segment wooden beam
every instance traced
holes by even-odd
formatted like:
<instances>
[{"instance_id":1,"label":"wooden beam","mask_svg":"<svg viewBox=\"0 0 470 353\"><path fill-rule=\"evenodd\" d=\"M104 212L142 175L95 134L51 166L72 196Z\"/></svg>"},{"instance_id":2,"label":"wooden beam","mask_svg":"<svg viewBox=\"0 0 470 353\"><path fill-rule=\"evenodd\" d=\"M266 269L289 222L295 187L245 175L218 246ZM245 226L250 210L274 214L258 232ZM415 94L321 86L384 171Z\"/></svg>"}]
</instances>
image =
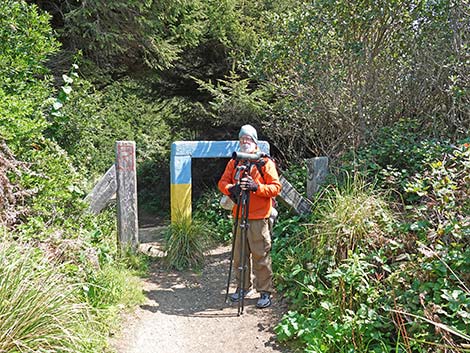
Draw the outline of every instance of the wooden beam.
<instances>
[{"instance_id":1,"label":"wooden beam","mask_svg":"<svg viewBox=\"0 0 470 353\"><path fill-rule=\"evenodd\" d=\"M311 213L313 204L312 202L302 196L281 174L280 181L282 185L282 189L280 195L277 197L288 206L293 211L297 214L307 214Z\"/></svg>"},{"instance_id":2,"label":"wooden beam","mask_svg":"<svg viewBox=\"0 0 470 353\"><path fill-rule=\"evenodd\" d=\"M239 150L239 141L177 141L172 143L171 149L170 172L170 188L171 222L176 222L184 218L191 219L192 210L191 205L192 191L191 162L193 158L227 158L231 157L233 152ZM265 141L259 141L258 146L264 153L269 153L269 143Z\"/></svg>"},{"instance_id":3,"label":"wooden beam","mask_svg":"<svg viewBox=\"0 0 470 353\"><path fill-rule=\"evenodd\" d=\"M91 192L91 193L86 196L85 201L90 204L89 210L94 214L99 214L110 202L113 197L116 193L117 188L116 177L116 169L114 164L108 170L102 177L95 186Z\"/></svg>"}]
</instances>

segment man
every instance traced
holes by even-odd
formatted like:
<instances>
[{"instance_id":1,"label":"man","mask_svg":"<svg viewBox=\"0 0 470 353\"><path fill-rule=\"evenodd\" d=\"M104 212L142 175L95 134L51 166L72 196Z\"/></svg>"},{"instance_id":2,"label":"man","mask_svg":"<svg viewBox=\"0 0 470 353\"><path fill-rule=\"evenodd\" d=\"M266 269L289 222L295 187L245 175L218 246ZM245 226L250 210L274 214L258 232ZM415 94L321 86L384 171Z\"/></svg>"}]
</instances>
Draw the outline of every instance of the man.
<instances>
[{"instance_id":1,"label":"man","mask_svg":"<svg viewBox=\"0 0 470 353\"><path fill-rule=\"evenodd\" d=\"M229 297L234 301L238 301L241 295L245 296L251 294L253 285L251 278L251 266L253 267L254 281L254 287L261 296L255 305L259 308L269 307L271 303L271 293L273 292L271 258L270 254L271 246L271 239L269 225L269 219L272 208L272 198L277 196L281 190L281 185L275 165L271 159L265 157L258 161L237 161L233 159L229 161L218 184L219 190L233 199L238 201L241 191L249 192L248 223L245 253L245 264L247 265L244 278L244 288L239 289ZM243 125L239 133L240 151L246 153L259 153L257 131L252 125ZM240 263L241 242L240 229L241 220L239 218L237 229L234 230L235 241L233 259L233 268L238 270ZM237 204L232 209L233 218L237 217ZM237 282L240 283L240 272L235 270ZM249 170L245 169L240 172L241 166L252 166ZM239 180L235 180L238 175ZM241 211L238 216L241 217Z\"/></svg>"}]
</instances>

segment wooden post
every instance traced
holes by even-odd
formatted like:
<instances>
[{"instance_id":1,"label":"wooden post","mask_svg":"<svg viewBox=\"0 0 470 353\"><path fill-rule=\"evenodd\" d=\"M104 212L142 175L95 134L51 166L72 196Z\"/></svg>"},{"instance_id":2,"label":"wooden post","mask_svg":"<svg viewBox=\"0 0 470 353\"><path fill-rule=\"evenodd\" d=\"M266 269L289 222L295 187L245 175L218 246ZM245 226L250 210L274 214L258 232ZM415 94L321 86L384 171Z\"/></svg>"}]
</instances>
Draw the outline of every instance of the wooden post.
<instances>
[{"instance_id":1,"label":"wooden post","mask_svg":"<svg viewBox=\"0 0 470 353\"><path fill-rule=\"evenodd\" d=\"M117 193L117 211L118 235L121 247L122 248L129 246L136 250L138 244L138 220L137 197L137 183L136 174L135 151L135 142L131 141L116 141L116 171Z\"/></svg>"},{"instance_id":2,"label":"wooden post","mask_svg":"<svg viewBox=\"0 0 470 353\"><path fill-rule=\"evenodd\" d=\"M308 173L307 178L307 188L306 190L307 198L312 199L315 193L317 193L321 184L323 183L328 173L328 157L315 157L307 160L307 169Z\"/></svg>"},{"instance_id":3,"label":"wooden post","mask_svg":"<svg viewBox=\"0 0 470 353\"><path fill-rule=\"evenodd\" d=\"M115 165L112 165L105 174L98 182L95 186L92 191L84 200L90 203L90 211L94 214L99 214L110 202L112 198L116 193L116 170Z\"/></svg>"}]
</instances>

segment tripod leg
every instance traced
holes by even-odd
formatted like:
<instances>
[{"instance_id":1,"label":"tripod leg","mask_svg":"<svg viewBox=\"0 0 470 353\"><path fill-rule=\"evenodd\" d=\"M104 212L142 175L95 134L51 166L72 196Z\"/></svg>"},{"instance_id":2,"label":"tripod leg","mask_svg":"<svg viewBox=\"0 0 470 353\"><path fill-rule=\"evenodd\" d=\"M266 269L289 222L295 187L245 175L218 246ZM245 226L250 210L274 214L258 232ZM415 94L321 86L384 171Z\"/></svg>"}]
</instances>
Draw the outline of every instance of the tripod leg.
<instances>
[{"instance_id":1,"label":"tripod leg","mask_svg":"<svg viewBox=\"0 0 470 353\"><path fill-rule=\"evenodd\" d=\"M238 291L238 309L237 316L240 316L241 308L241 303L244 297L244 273L243 269L244 259L244 245L245 247L244 240L244 226L243 220L241 220L240 225L239 234L240 238L240 242L238 268L238 283L237 287Z\"/></svg>"},{"instance_id":2,"label":"tripod leg","mask_svg":"<svg viewBox=\"0 0 470 353\"><path fill-rule=\"evenodd\" d=\"M240 203L240 199L237 206L236 217L234 222L233 231L232 245L231 252L229 270L226 289L225 302L228 303L228 298L231 279L233 262L234 252L235 246L235 242L237 235L237 230L239 222L240 207L241 207Z\"/></svg>"},{"instance_id":3,"label":"tripod leg","mask_svg":"<svg viewBox=\"0 0 470 353\"><path fill-rule=\"evenodd\" d=\"M239 300L238 301L238 316L243 314L245 290L245 279L246 267L245 269L246 264L245 253L246 239L245 228L240 228L241 244L240 258L239 267L239 277L238 296ZM242 224L244 227L243 223Z\"/></svg>"},{"instance_id":4,"label":"tripod leg","mask_svg":"<svg viewBox=\"0 0 470 353\"><path fill-rule=\"evenodd\" d=\"M247 242L247 234L249 225L248 220L249 193L249 192L245 190L242 194L242 218L240 227L241 239L240 264L240 283L239 290L242 295L239 295L238 310L238 316L244 313L244 299L245 293L244 293L246 282L245 284L245 279L247 268L246 246Z\"/></svg>"}]
</instances>

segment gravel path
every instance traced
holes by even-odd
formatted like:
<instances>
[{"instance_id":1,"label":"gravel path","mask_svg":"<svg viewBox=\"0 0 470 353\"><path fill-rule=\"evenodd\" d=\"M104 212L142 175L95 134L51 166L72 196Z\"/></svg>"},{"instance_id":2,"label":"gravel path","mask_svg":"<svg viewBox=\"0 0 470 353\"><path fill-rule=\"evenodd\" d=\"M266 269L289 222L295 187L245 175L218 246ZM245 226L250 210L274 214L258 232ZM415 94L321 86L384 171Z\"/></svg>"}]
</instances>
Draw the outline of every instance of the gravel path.
<instances>
[{"instance_id":1,"label":"gravel path","mask_svg":"<svg viewBox=\"0 0 470 353\"><path fill-rule=\"evenodd\" d=\"M200 273L169 271L162 266L161 261L156 261L152 266L150 276L144 280L144 289L147 299L146 303L142 305L133 313L126 316L122 332L112 342L113 347L120 353L213 353L217 352L238 353L252 353L289 352L286 348L281 346L276 342L273 327L279 320L285 308L274 294L272 307L260 310L255 307L258 295L245 299L244 315L237 316L238 304L225 303L225 292L230 254L230 247L222 246L211 251L206 257L205 265ZM141 229L140 237L145 251L161 256L158 241L150 242L158 237L159 228Z\"/></svg>"}]
</instances>

